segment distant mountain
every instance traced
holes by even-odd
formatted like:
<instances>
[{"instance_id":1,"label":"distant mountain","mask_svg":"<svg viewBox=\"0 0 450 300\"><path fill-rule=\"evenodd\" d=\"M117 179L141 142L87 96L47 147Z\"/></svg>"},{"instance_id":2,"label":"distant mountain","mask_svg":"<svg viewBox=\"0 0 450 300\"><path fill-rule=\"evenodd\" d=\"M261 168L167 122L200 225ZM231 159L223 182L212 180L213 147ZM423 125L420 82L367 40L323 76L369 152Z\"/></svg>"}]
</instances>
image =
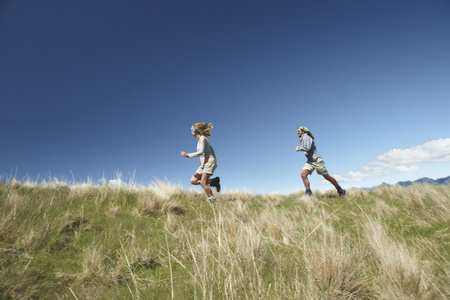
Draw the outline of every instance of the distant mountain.
<instances>
[{"instance_id":1,"label":"distant mountain","mask_svg":"<svg viewBox=\"0 0 450 300\"><path fill-rule=\"evenodd\" d=\"M441 178L434 180L430 178L426 177L421 178L414 181L401 181L396 183L396 185L404 186L405 187L415 184L437 185L449 185L450 183L450 176L443 178ZM385 184L383 183L383 185L387 185Z\"/></svg>"},{"instance_id":2,"label":"distant mountain","mask_svg":"<svg viewBox=\"0 0 450 300\"><path fill-rule=\"evenodd\" d=\"M386 186L399 185L405 187L406 187L410 186L414 184L435 185L450 185L450 176L443 178L439 178L435 180L430 178L426 177L421 178L414 181L402 181L398 182L395 184L389 184L384 182L380 185L374 187L366 188L361 188L364 190L372 190L382 186Z\"/></svg>"}]
</instances>

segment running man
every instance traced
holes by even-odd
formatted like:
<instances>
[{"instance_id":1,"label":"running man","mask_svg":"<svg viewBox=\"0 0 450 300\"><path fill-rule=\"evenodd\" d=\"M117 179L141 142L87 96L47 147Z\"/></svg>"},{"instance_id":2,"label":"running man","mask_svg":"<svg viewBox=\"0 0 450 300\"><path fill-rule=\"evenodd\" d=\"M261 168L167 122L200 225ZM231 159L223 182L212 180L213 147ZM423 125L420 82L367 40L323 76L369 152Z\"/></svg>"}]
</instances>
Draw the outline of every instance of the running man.
<instances>
[{"instance_id":1,"label":"running man","mask_svg":"<svg viewBox=\"0 0 450 300\"><path fill-rule=\"evenodd\" d=\"M314 170L317 170L317 173L322 176L331 183L335 186L340 197L343 197L346 193L346 191L340 187L338 183L333 177L329 175L325 165L324 161L320 155L317 151L314 141L314 137L309 130L305 127L299 127L297 131L298 136L300 139L301 146L296 146L295 149L297 151L304 151L307 161L303 168L301 175L304 185L306 189L306 194L310 196L312 195L310 184L309 180L307 176L313 173Z\"/></svg>"}]
</instances>

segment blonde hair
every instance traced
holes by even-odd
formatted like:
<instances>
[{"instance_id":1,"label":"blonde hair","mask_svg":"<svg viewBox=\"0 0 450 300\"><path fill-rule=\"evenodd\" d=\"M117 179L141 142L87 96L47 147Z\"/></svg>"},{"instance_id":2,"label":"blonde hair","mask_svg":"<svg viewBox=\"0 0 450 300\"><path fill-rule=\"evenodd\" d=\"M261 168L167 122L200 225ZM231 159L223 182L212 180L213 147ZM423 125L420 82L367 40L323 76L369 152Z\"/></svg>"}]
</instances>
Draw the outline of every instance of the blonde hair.
<instances>
[{"instance_id":1,"label":"blonde hair","mask_svg":"<svg viewBox=\"0 0 450 300\"><path fill-rule=\"evenodd\" d=\"M193 127L202 135L208 137L208 138L212 136L211 135L210 129L214 128L213 127L213 124L209 123L194 123Z\"/></svg>"}]
</instances>

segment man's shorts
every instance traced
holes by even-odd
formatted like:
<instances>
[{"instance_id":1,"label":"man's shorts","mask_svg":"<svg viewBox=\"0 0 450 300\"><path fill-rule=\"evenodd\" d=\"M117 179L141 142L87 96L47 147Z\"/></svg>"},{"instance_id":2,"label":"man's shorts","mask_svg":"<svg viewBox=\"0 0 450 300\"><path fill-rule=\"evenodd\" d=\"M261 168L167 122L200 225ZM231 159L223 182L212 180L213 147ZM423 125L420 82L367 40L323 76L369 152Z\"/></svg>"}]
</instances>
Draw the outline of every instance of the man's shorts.
<instances>
[{"instance_id":1,"label":"man's shorts","mask_svg":"<svg viewBox=\"0 0 450 300\"><path fill-rule=\"evenodd\" d=\"M311 174L312 174L314 170L317 170L317 174L322 175L327 175L328 173L323 159L319 157L314 162L310 163L307 162L304 166L303 169L309 170Z\"/></svg>"},{"instance_id":2,"label":"man's shorts","mask_svg":"<svg viewBox=\"0 0 450 300\"><path fill-rule=\"evenodd\" d=\"M216 161L214 160L215 161L210 161L202 165L197 169L196 173L203 174L203 173L210 174L212 175L217 167Z\"/></svg>"}]
</instances>

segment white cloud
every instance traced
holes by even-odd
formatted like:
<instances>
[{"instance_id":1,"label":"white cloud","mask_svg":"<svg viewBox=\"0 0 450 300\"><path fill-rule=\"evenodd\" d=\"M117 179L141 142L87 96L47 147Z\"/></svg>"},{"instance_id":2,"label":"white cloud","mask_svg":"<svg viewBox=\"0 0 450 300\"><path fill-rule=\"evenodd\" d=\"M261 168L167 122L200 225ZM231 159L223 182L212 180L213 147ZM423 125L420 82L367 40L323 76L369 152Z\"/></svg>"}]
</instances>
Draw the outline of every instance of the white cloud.
<instances>
[{"instance_id":1,"label":"white cloud","mask_svg":"<svg viewBox=\"0 0 450 300\"><path fill-rule=\"evenodd\" d=\"M370 162L365 166L363 167L363 171L356 172L352 171L348 172L346 176L336 175L332 175L337 180L343 182L349 182L362 181L365 177L372 176L382 176L391 174L393 172L400 173L416 171L420 169L419 167L412 164L418 164L442 162L450 161L450 138L443 139L433 140L420 145L414 146L407 149L393 149L377 157L375 161Z\"/></svg>"},{"instance_id":2,"label":"white cloud","mask_svg":"<svg viewBox=\"0 0 450 300\"><path fill-rule=\"evenodd\" d=\"M393 149L388 152L377 157L377 159L375 163L385 167L404 166L410 164L426 163L437 162L441 162L450 161L450 138L445 139L440 139L427 142L424 144L420 145L407 149Z\"/></svg>"},{"instance_id":3,"label":"white cloud","mask_svg":"<svg viewBox=\"0 0 450 300\"><path fill-rule=\"evenodd\" d=\"M415 171L420 169L420 168L416 166L412 166L408 167L408 166L403 165L401 166L397 166L393 167L393 169L394 171L402 173L407 172Z\"/></svg>"},{"instance_id":4,"label":"white cloud","mask_svg":"<svg viewBox=\"0 0 450 300\"><path fill-rule=\"evenodd\" d=\"M348 178L346 178L342 176L337 174L332 174L334 175L330 175L334 178L339 182L345 182L349 181ZM324 183L329 181L323 180L322 182Z\"/></svg>"},{"instance_id":5,"label":"white cloud","mask_svg":"<svg viewBox=\"0 0 450 300\"><path fill-rule=\"evenodd\" d=\"M370 174L359 172L357 172L349 171L346 176L342 176L337 174L333 174L332 177L333 177L339 182L349 182L362 181L364 177L371 176Z\"/></svg>"},{"instance_id":6,"label":"white cloud","mask_svg":"<svg viewBox=\"0 0 450 300\"><path fill-rule=\"evenodd\" d=\"M364 177L368 176L370 175L360 172L355 172L351 171L349 172L348 172L347 176L350 178L358 179L360 180Z\"/></svg>"},{"instance_id":7,"label":"white cloud","mask_svg":"<svg viewBox=\"0 0 450 300\"><path fill-rule=\"evenodd\" d=\"M381 176L384 175L389 175L390 173L388 170L382 167L378 166L369 166L375 164L373 163L369 163L369 165L363 167L363 170L369 175Z\"/></svg>"}]
</instances>

